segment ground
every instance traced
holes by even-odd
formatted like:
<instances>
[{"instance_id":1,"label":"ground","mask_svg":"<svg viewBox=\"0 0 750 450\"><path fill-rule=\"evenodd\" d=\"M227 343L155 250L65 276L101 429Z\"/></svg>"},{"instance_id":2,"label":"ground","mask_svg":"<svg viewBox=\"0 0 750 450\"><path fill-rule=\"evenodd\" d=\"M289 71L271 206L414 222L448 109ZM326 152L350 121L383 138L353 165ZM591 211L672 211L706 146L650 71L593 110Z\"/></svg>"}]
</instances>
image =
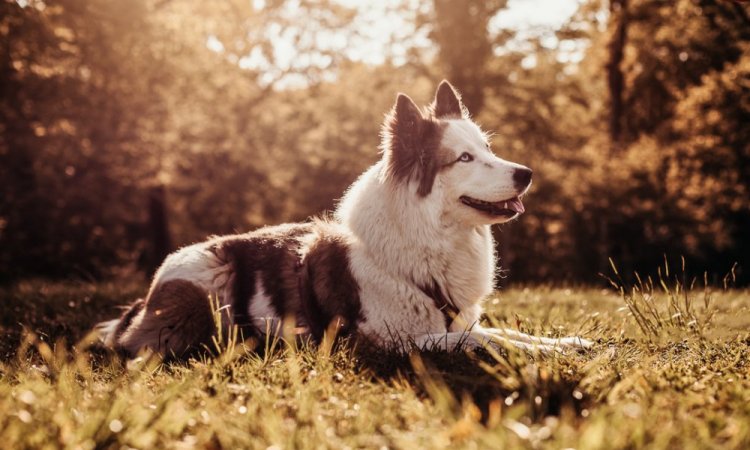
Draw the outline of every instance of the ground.
<instances>
[{"instance_id":1,"label":"ground","mask_svg":"<svg viewBox=\"0 0 750 450\"><path fill-rule=\"evenodd\" d=\"M534 287L502 291L487 301L487 322L550 336L579 334L597 342L588 352L543 356L512 351L465 354L425 353L405 356L352 349L347 344L314 348L265 341L260 352L249 352L237 342L220 342L218 356L181 363L162 363L152 357L125 361L96 347L86 335L95 322L118 315L118 306L145 292L141 283L97 284L34 282L0 290L0 425L0 448L31 448L260 448L548 448L603 449L632 448L750 448L750 291L696 287L686 292L679 281L623 289Z\"/></svg>"}]
</instances>

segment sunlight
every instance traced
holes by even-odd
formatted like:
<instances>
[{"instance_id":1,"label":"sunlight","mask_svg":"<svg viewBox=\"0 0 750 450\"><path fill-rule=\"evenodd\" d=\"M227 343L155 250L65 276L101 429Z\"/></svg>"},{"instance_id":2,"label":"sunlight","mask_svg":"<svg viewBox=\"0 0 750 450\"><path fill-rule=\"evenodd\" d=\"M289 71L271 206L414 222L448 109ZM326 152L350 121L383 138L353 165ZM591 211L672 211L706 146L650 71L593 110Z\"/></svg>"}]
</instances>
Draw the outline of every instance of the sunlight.
<instances>
[{"instance_id":1,"label":"sunlight","mask_svg":"<svg viewBox=\"0 0 750 450\"><path fill-rule=\"evenodd\" d=\"M310 46L310 37L303 28L270 26L269 31L273 49L273 64L268 60L257 47L237 60L242 69L262 71L261 82L266 84L275 83L277 88L301 87L307 84L304 78L293 74L284 76L281 72L311 66L320 70L325 78L335 79L335 69L330 68L333 62L326 52L339 52L349 60L373 66L381 65L388 61L397 67L407 63L409 49L418 48L426 55L432 54L429 36L429 26L416 28L413 21L416 15L429 10L430 3L417 0L387 0L383 1L337 0L338 4L356 10L357 14L349 25L349 30L357 30L349 35L330 31L317 33L313 47L321 53L316 55L302 50L302 46ZM554 34L578 9L580 0L510 0L507 7L490 20L489 33L497 33L504 29L514 29L517 36L501 48L496 49L496 55L509 51L526 53L534 51L528 40L541 37L543 46L550 48L561 46L560 63L579 62L583 56L583 47L567 41L564 49ZM224 46L215 36L209 36L207 43L208 48L216 52L223 52ZM290 17L299 14L299 5L292 3L286 7ZM536 65L536 57L525 58L522 66L528 69ZM262 0L253 0L253 8L257 10L263 9L266 3Z\"/></svg>"},{"instance_id":2,"label":"sunlight","mask_svg":"<svg viewBox=\"0 0 750 450\"><path fill-rule=\"evenodd\" d=\"M507 8L499 13L491 22L490 27L496 29L517 29L540 28L557 29L569 19L577 10L580 4L579 0L509 0Z\"/></svg>"}]
</instances>

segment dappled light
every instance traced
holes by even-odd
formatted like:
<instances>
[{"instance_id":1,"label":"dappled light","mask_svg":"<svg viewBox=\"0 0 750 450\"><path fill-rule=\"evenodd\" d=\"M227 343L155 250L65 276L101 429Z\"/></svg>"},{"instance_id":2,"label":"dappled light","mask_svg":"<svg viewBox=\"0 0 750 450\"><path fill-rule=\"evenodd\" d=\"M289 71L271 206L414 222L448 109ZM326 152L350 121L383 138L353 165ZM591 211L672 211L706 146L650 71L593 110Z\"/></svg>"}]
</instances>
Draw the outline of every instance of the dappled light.
<instances>
[{"instance_id":1,"label":"dappled light","mask_svg":"<svg viewBox=\"0 0 750 450\"><path fill-rule=\"evenodd\" d=\"M0 275L5 282L33 275L93 279L152 271L168 251L211 235L246 231L266 224L300 220L332 209L348 185L378 158L379 128L398 91L404 91L425 105L436 82L446 77L459 89L472 116L491 134L494 153L534 168L534 185L526 200L527 214L496 231L500 261L511 281L597 281L611 256L628 272L685 256L691 273L719 276L737 261L739 281L747 283L749 205L748 8L739 2L682 0L673 4L648 1L466 1L310 2L262 1L199 2L190 0L82 1L2 1L2 56L0 252Z\"/></svg>"}]
</instances>

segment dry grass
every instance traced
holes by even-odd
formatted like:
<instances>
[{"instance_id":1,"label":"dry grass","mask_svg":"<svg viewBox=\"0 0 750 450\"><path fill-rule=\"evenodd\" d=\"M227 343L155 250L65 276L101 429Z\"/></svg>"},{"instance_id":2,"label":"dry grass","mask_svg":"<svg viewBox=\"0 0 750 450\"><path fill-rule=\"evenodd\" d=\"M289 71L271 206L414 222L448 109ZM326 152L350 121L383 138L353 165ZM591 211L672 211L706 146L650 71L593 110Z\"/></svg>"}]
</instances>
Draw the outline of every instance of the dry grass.
<instances>
[{"instance_id":1,"label":"dry grass","mask_svg":"<svg viewBox=\"0 0 750 450\"><path fill-rule=\"evenodd\" d=\"M488 301L488 321L534 333L555 336L580 333L599 342L589 353L545 357L510 352L497 359L488 354L431 353L407 356L353 352L345 345L332 351L306 347L294 348L280 344L259 353L245 351L241 345L226 343L217 358L165 365L151 358L125 362L91 346L85 335L94 322L117 314L116 306L142 292L139 285L84 285L29 283L2 291L0 390L0 440L2 448L385 448L685 448L748 448L750 444L750 313L750 291L703 288L680 282L682 291L667 277L663 287L614 290L538 288L512 289Z\"/></svg>"}]
</instances>

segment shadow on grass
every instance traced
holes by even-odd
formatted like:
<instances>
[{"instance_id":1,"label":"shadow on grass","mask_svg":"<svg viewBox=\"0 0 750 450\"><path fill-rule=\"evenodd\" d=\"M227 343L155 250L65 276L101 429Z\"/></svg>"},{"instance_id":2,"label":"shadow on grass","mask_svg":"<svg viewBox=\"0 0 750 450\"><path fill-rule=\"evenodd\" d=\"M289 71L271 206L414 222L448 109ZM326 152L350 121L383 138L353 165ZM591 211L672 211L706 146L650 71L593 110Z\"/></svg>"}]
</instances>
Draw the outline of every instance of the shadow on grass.
<instances>
[{"instance_id":1,"label":"shadow on grass","mask_svg":"<svg viewBox=\"0 0 750 450\"><path fill-rule=\"evenodd\" d=\"M96 284L80 282L48 282L41 280L21 282L15 286L0 288L0 354L0 362L13 359L25 332L32 332L43 342L54 343L61 339L71 342L77 342L90 332L97 322L121 315L121 306L128 303L146 288L137 282L100 283Z\"/></svg>"},{"instance_id":2,"label":"shadow on grass","mask_svg":"<svg viewBox=\"0 0 750 450\"><path fill-rule=\"evenodd\" d=\"M469 402L477 406L483 423L490 421L502 411L513 407L523 409L523 414L537 422L550 415L557 416L563 413L578 415L591 406L592 400L577 388L585 374L579 372L578 365L560 357L533 356L511 351L498 355L493 355L486 351L466 352L426 351L412 353L408 355L394 352L385 353L367 350L356 352L361 370L370 374L376 379L388 382L406 381L421 395L457 408Z\"/></svg>"}]
</instances>

